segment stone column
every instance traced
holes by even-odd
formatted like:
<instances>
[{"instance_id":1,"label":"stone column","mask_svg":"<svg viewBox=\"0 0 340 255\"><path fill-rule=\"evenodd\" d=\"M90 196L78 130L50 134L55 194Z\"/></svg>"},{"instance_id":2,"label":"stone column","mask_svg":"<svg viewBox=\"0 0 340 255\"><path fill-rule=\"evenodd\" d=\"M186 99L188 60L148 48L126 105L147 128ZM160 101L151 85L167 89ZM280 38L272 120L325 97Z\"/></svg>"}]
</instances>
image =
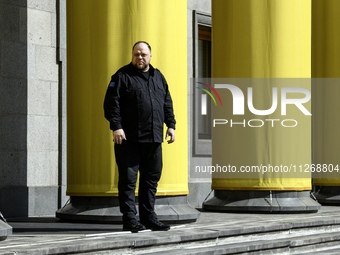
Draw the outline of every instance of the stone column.
<instances>
[{"instance_id":1,"label":"stone column","mask_svg":"<svg viewBox=\"0 0 340 255\"><path fill-rule=\"evenodd\" d=\"M175 221L184 220L196 220L199 214L195 209L188 205L186 196L188 192L187 90L187 38L186 1L178 0L155 1L151 0L142 1L108 0L73 0L67 2L67 23L68 99L67 113L68 141L68 165L67 194L71 196L71 202L57 212L57 217L64 219L75 219L121 221L121 216L118 205L118 174L114 156L114 148L112 140L112 133L109 129L109 125L103 114L103 101L111 75L124 65L128 64L131 60L132 47L135 42L141 40L149 42L152 48L152 65L160 69L167 79L174 103L175 113L178 124L176 131L177 141L173 144L163 143L163 173L158 188L156 206L156 212L161 220Z\"/></svg>"},{"instance_id":2,"label":"stone column","mask_svg":"<svg viewBox=\"0 0 340 255\"><path fill-rule=\"evenodd\" d=\"M296 107L287 109L287 116L282 116L281 106L272 114L259 115L251 113L247 105L251 94L247 88L252 86L253 90L252 98L255 108L261 110L269 109L276 98L281 103L282 89L286 87L301 87L310 91L311 61L311 1L278 0L274 1L260 0L213 0L212 5L213 48L212 67L212 78L250 78L243 80L217 81L213 79L211 86L223 87L215 84L234 82L245 96L244 106L246 110L242 116L232 112L236 98L232 98L222 89L218 90L225 108L213 107L213 118L227 118L230 124L213 128L213 166L234 166L237 171L213 175L212 188L215 192L215 196L203 204L204 209L223 211L250 211L281 212L316 211L320 208L319 204L310 198L311 184L311 174L292 173L287 174L283 171L283 167L297 167L311 164L311 119L300 112ZM260 172L240 174L241 166L259 169L263 166L275 168L279 171ZM298 126L289 128L281 125L283 119L298 119ZM280 120L274 128L273 122L268 122L266 119ZM278 96L274 96L274 87L278 90ZM310 100L305 106L310 110ZM263 127L258 127L260 122L265 123ZM299 82L297 78L308 78ZM231 126L232 121L239 123Z\"/></svg>"},{"instance_id":3,"label":"stone column","mask_svg":"<svg viewBox=\"0 0 340 255\"><path fill-rule=\"evenodd\" d=\"M340 35L338 29L338 25L340 21L340 2L335 0L312 0L312 66L313 88L313 161L316 171L313 176L313 183L318 201L323 204L340 204L340 180L339 175L340 169L339 152L340 154L339 132L340 118L338 112L340 108L339 98L340 92Z\"/></svg>"},{"instance_id":4,"label":"stone column","mask_svg":"<svg viewBox=\"0 0 340 255\"><path fill-rule=\"evenodd\" d=\"M6 218L17 217L51 215L58 207L59 142L58 144L59 128L59 62L57 62L57 18L56 1L1 1L0 6L0 53L1 57L0 74L0 81L1 87L0 100L0 209Z\"/></svg>"}]
</instances>

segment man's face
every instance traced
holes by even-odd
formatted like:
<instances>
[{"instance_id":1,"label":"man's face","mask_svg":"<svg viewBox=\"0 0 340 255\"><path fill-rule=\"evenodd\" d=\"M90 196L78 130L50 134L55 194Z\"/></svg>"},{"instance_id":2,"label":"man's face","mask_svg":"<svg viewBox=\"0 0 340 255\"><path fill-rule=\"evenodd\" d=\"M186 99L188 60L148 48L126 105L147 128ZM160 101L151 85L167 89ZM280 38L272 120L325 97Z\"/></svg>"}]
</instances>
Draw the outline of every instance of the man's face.
<instances>
[{"instance_id":1,"label":"man's face","mask_svg":"<svg viewBox=\"0 0 340 255\"><path fill-rule=\"evenodd\" d=\"M139 70L143 72L149 71L148 70L152 55L148 47L145 43L139 43L134 47L132 55L132 64Z\"/></svg>"}]
</instances>

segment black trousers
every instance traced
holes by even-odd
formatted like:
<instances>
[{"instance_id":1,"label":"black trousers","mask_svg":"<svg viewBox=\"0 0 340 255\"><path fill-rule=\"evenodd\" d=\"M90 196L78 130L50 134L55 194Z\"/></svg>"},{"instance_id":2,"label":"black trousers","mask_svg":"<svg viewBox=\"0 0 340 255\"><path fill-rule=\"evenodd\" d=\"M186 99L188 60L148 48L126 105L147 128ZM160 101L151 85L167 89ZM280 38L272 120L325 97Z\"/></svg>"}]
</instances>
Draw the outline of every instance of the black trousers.
<instances>
[{"instance_id":1,"label":"black trousers","mask_svg":"<svg viewBox=\"0 0 340 255\"><path fill-rule=\"evenodd\" d=\"M150 218L156 217L154 211L155 197L159 180L161 176L162 168L162 148L161 143L143 143L124 141L122 144L115 144L115 155L119 173L119 179L118 186L119 194L120 210L123 215L123 221L127 221L136 218L137 212L135 202L135 193L138 171L139 169L139 188L138 195L139 211L140 221L146 221Z\"/></svg>"}]
</instances>

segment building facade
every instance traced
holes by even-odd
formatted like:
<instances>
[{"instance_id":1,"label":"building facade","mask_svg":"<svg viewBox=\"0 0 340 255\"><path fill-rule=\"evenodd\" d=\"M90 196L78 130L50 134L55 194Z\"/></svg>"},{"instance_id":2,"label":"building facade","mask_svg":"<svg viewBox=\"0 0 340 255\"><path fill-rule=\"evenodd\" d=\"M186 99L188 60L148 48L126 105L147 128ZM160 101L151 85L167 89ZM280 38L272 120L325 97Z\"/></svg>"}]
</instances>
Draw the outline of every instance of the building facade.
<instances>
[{"instance_id":1,"label":"building facade","mask_svg":"<svg viewBox=\"0 0 340 255\"><path fill-rule=\"evenodd\" d=\"M0 211L8 218L16 217L54 215L57 210L65 205L69 198L66 194L67 186L67 107L71 107L67 103L67 19L66 0L46 0L42 1L28 0L9 1L1 0L0 5L1 18L0 33L0 54L1 58L0 73L0 120L1 159L0 170ZM184 169L189 173L195 164L209 164L211 157L207 154L200 155L191 150L195 143L193 132L194 128L192 114L194 107L194 89L190 87L190 79L194 76L197 54L197 12L209 16L211 11L211 1L191 1L187 2L187 34L188 110L188 169ZM195 207L201 207L203 201L209 193L211 180L207 178L193 178L189 177L189 189L188 202Z\"/></svg>"},{"instance_id":2,"label":"building facade","mask_svg":"<svg viewBox=\"0 0 340 255\"><path fill-rule=\"evenodd\" d=\"M339 122L331 97L337 95L337 89L325 90L333 85L323 81L315 89L313 122L308 120L305 130L282 138L284 133L273 132L273 143L264 143L270 132L263 132L248 139L241 132L213 140L209 102L202 115L203 91L196 88L194 78L214 77L255 78L339 78L340 38L336 30L340 8L338 0L279 0L275 1L231 0L178 0L178 11L172 0L145 0L149 9L142 10L139 0L102 0L100 4L93 0L0 0L0 203L0 210L6 218L51 215L66 204L72 195L86 194L87 190L71 190L69 184L78 178L70 167L76 160L72 143L78 128L70 129L70 114L77 105L69 93L78 89L91 98L91 91L82 89L82 83L71 86L70 80L77 75L67 67L71 62L69 40L73 32L69 29L73 19L73 13L66 7L75 4L79 32L87 37L92 18L105 16L108 21L104 26L92 27L93 32L97 29L108 50L100 52L121 59L120 65L127 64L130 49L137 34L141 31L158 43L150 42L162 56L178 55L184 68L176 69L179 65L157 60L153 62L172 77L183 76L185 84L174 84L174 92L182 125L179 130L181 146L166 150L181 158L181 167L176 169L186 185L179 187L180 192L167 187L176 186L176 174L172 174L170 183L161 184L161 196L183 195L191 207L200 208L211 196L212 186L225 192L220 196L234 196L234 190L261 192L272 199L272 190L293 192L302 191L309 197L312 184L310 175L299 185L300 179L289 178L283 185L281 176L253 178L253 182L232 179L212 181L211 174L196 174L196 168L211 166L218 160L239 160L235 164L243 164L244 159L252 159L249 164L260 164L262 159L267 163L272 163L273 155L279 160L289 154L288 161L304 156L310 165L314 162L337 168L338 141L335 128ZM314 182L320 188L338 192L340 180L335 173L326 177L321 173ZM103 30L118 26L120 33L119 47L113 49L108 42L115 44L115 29L111 30L106 39ZM222 147L235 138L243 139L242 147L235 149ZM105 197L114 196L115 175L110 173L111 182ZM100 106L92 115L104 122L103 113ZM302 135L306 138L302 149L298 150L298 142ZM110 77L102 77L101 89L107 86ZM186 35L176 40L177 31L184 29ZM82 27L82 11L90 14L83 19L88 22ZM97 177L94 171L82 179ZM212 148L219 149L219 157L215 152L213 160ZM108 135L106 146L113 147ZM96 96L97 108L102 99ZM107 66L113 73L117 67ZM92 37L95 46L99 38ZM95 7L92 14L89 2ZM257 153L246 153L244 148ZM92 185L88 193L92 195L93 189ZM159 24L167 26L165 31ZM258 137L265 137L258 143ZM135 29L136 34L128 34ZM165 34L169 37L159 39ZM113 62L112 57L106 64ZM177 161L171 166L176 168ZM173 54L166 52L170 48ZM76 173L82 173L81 167ZM66 178L72 172L71 178ZM115 49L118 53L112 54Z\"/></svg>"}]
</instances>

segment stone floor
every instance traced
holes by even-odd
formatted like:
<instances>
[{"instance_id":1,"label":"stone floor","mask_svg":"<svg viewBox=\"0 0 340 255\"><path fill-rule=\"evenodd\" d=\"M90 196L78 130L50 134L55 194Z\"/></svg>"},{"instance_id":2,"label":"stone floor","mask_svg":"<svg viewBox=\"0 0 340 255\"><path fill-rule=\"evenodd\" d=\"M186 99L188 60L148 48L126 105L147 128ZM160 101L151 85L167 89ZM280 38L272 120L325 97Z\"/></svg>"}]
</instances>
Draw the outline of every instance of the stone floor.
<instances>
[{"instance_id":1,"label":"stone floor","mask_svg":"<svg viewBox=\"0 0 340 255\"><path fill-rule=\"evenodd\" d=\"M340 207L332 206L323 206L317 213L281 214L224 213L216 212L201 212L200 218L195 223L179 224L172 224L171 230L166 232L153 232L148 230L137 233L123 232L121 224L61 222L53 217L40 217L17 219L7 219L9 224L13 227L13 234L5 240L0 242L0 254L66 254L70 253L95 254L136 254L156 252L158 248L162 246L161 254L167 254L164 247L170 251L169 247L179 249L183 246L192 243L201 243L205 247L216 243L224 238L225 244L245 235L252 236L249 240L255 240L253 236L259 234L266 235L266 239L270 239L271 234L292 236L293 232L298 233L300 229L304 229L314 234L320 233L320 229L333 228L332 233L340 232ZM288 239L282 239L282 245ZM154 250L148 250L151 246Z\"/></svg>"}]
</instances>

